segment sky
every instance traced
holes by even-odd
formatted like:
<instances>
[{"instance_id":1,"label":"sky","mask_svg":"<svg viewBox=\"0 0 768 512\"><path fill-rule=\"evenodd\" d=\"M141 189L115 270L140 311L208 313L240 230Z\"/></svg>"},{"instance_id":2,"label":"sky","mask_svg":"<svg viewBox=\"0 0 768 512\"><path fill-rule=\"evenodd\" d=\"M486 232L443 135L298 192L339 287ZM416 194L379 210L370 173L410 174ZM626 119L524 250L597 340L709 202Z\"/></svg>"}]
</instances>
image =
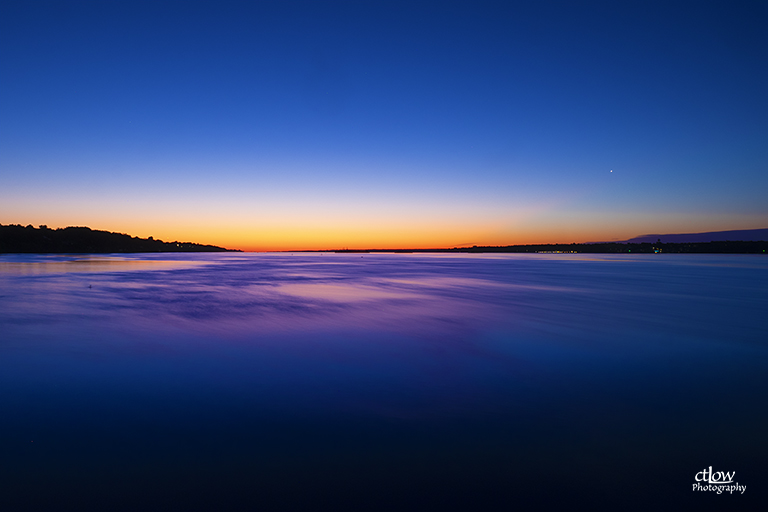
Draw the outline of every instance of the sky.
<instances>
[{"instance_id":1,"label":"sky","mask_svg":"<svg viewBox=\"0 0 768 512\"><path fill-rule=\"evenodd\" d=\"M212 244L247 250L434 247L624 240L646 234L768 228L768 2L523 2L273 1L0 1L0 223L88 227L146 237Z\"/></svg>"}]
</instances>

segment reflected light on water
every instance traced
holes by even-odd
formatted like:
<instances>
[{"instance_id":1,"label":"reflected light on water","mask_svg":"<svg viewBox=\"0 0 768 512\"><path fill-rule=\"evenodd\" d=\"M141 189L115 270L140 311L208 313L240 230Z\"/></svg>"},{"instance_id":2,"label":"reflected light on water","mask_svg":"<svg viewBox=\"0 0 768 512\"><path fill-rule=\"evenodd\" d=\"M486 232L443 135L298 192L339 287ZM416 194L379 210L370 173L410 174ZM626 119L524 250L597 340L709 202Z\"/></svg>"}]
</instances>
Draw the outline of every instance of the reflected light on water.
<instances>
[{"instance_id":1,"label":"reflected light on water","mask_svg":"<svg viewBox=\"0 0 768 512\"><path fill-rule=\"evenodd\" d=\"M0 497L0 504L26 503L41 484L49 493L32 498L37 508L55 509L57 503L72 503L75 510L108 508L113 496L124 496L126 510L143 508L149 502L175 503L186 509L215 509L224 494L240 509L306 509L321 500L350 509L401 509L418 500L469 509L565 507L574 502L648 510L649 496L632 485L638 473L654 475L660 490L687 479L711 461L755 478L768 454L764 439L768 418L763 406L768 360L768 262L758 257L689 255L576 258L571 255L475 255L313 254L157 254L117 256L0 255L0 478L10 490ZM665 503L685 508L687 495L665 492ZM98 482L102 494L84 492L89 483ZM587 468L575 476L566 468ZM564 482L553 495L552 482ZM166 489L185 488L183 496Z\"/></svg>"}]
</instances>

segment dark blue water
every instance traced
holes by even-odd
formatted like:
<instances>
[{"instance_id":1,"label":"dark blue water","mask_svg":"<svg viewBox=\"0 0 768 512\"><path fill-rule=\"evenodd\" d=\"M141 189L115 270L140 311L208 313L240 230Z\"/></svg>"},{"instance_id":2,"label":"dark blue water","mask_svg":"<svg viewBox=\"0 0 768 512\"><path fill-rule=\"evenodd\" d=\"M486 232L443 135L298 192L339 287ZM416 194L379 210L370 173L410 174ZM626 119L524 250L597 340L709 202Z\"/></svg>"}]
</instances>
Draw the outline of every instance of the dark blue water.
<instances>
[{"instance_id":1,"label":"dark blue water","mask_svg":"<svg viewBox=\"0 0 768 512\"><path fill-rule=\"evenodd\" d=\"M620 510L737 509L765 502L768 469L768 259L759 256L671 255L614 256L546 255L475 256L299 253L99 256L0 255L0 510L487 510L588 508ZM733 471L745 494L692 492L695 474L711 465L718 471Z\"/></svg>"}]
</instances>

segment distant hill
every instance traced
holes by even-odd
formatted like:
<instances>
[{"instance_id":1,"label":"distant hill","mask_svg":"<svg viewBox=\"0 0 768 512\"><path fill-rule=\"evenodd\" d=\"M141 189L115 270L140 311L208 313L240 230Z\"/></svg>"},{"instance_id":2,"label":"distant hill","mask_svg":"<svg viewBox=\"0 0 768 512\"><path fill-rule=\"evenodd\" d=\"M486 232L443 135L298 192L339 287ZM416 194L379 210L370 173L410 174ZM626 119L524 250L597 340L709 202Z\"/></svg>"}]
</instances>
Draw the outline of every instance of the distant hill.
<instances>
[{"instance_id":1,"label":"distant hill","mask_svg":"<svg viewBox=\"0 0 768 512\"><path fill-rule=\"evenodd\" d=\"M143 239L125 234L91 229L87 227L71 227L52 229L42 226L36 228L32 226L10 225L0 225L0 253L133 253L156 252L224 252L228 249L210 245L205 245L188 242L165 242L151 238Z\"/></svg>"},{"instance_id":2,"label":"distant hill","mask_svg":"<svg viewBox=\"0 0 768 512\"><path fill-rule=\"evenodd\" d=\"M398 249L335 250L336 253L380 253L384 252L405 253L572 253L617 254L678 253L687 254L768 254L768 241L715 241L711 242L651 243L648 242L638 243L611 242L607 243L518 245L508 246L483 246L444 248Z\"/></svg>"},{"instance_id":3,"label":"distant hill","mask_svg":"<svg viewBox=\"0 0 768 512\"><path fill-rule=\"evenodd\" d=\"M726 241L768 241L768 229L754 229L750 230L737 230L699 233L673 234L653 234L643 235L626 241L626 243L656 243L659 239L663 243L700 243Z\"/></svg>"}]
</instances>

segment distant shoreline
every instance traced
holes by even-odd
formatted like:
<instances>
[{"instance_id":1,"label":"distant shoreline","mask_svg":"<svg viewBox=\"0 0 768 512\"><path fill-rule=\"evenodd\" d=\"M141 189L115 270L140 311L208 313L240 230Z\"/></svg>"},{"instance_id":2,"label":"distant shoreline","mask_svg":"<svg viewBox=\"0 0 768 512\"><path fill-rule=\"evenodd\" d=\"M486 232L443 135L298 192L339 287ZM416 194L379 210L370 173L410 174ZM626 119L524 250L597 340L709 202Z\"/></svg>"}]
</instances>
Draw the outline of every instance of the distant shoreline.
<instances>
[{"instance_id":1,"label":"distant shoreline","mask_svg":"<svg viewBox=\"0 0 768 512\"><path fill-rule=\"evenodd\" d=\"M52 229L42 226L38 227L13 225L0 225L0 254L93 254L126 253L227 252L243 252L239 250L188 242L165 242L151 237L144 239L124 234L92 229L85 227L71 227ZM765 254L768 249L768 240L728 240L663 242L659 238L655 243L634 239L624 242L578 243L564 244L531 244L521 245L456 247L452 248L344 249L268 251L264 252L295 253L397 253L401 254L416 253L577 253L610 254L682 253L691 254ZM761 233L768 230L745 230L739 231L704 233L696 235L658 235L659 237L676 236L689 236Z\"/></svg>"},{"instance_id":2,"label":"distant shoreline","mask_svg":"<svg viewBox=\"0 0 768 512\"><path fill-rule=\"evenodd\" d=\"M600 243L542 244L499 246L478 246L468 247L413 249L371 249L361 250L341 249L326 251L282 251L286 252L323 252L346 253L563 253L628 254L671 253L702 254L706 253L715 254L768 254L768 241L716 241L712 242L686 243Z\"/></svg>"},{"instance_id":3,"label":"distant shoreline","mask_svg":"<svg viewBox=\"0 0 768 512\"><path fill-rule=\"evenodd\" d=\"M0 254L30 253L39 254L97 254L120 253L205 252L241 252L216 246L185 242L164 242L151 237L144 239L124 234L91 229L87 227L73 227L50 229L45 226L38 227L15 225L0 225Z\"/></svg>"}]
</instances>

